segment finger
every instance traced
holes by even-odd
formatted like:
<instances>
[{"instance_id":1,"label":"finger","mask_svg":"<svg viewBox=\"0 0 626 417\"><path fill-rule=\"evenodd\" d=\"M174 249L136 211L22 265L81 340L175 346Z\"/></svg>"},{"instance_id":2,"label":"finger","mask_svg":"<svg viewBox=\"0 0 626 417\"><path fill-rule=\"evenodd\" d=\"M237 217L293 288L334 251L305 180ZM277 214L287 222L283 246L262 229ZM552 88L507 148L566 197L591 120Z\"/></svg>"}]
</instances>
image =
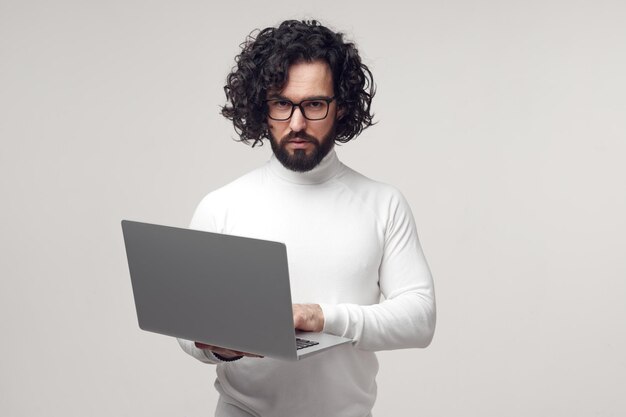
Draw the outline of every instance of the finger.
<instances>
[{"instance_id":1,"label":"finger","mask_svg":"<svg viewBox=\"0 0 626 417\"><path fill-rule=\"evenodd\" d=\"M211 351L216 353L219 355L229 357L242 356L258 358L264 357L259 355L240 351L223 348L214 348L216 349L211 349Z\"/></svg>"},{"instance_id":2,"label":"finger","mask_svg":"<svg viewBox=\"0 0 626 417\"><path fill-rule=\"evenodd\" d=\"M263 356L246 352L239 351L206 344L199 342L195 342L195 346L200 349L209 350L223 356L229 357L240 356L245 356L249 357L262 358Z\"/></svg>"},{"instance_id":3,"label":"finger","mask_svg":"<svg viewBox=\"0 0 626 417\"><path fill-rule=\"evenodd\" d=\"M195 342L195 346L200 349L207 349L212 350L219 347L202 343L200 342Z\"/></svg>"},{"instance_id":4,"label":"finger","mask_svg":"<svg viewBox=\"0 0 626 417\"><path fill-rule=\"evenodd\" d=\"M243 356L255 358L262 358L263 356L247 352L238 351L234 350L225 350L228 355L235 356ZM218 354L221 354L219 351Z\"/></svg>"}]
</instances>

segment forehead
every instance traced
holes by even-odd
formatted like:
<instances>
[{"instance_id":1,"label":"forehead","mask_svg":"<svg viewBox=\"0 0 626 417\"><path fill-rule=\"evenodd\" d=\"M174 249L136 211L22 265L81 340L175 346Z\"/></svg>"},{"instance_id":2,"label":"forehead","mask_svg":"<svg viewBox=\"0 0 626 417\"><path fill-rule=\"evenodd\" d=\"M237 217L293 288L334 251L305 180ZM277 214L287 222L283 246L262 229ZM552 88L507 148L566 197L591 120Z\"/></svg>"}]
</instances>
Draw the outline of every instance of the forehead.
<instances>
[{"instance_id":1,"label":"forehead","mask_svg":"<svg viewBox=\"0 0 626 417\"><path fill-rule=\"evenodd\" d=\"M332 74L328 63L322 60L317 60L312 62L300 61L293 64L289 67L287 81L281 92L276 92L282 96L294 100L301 100L309 97L324 96L333 96L333 83Z\"/></svg>"}]
</instances>

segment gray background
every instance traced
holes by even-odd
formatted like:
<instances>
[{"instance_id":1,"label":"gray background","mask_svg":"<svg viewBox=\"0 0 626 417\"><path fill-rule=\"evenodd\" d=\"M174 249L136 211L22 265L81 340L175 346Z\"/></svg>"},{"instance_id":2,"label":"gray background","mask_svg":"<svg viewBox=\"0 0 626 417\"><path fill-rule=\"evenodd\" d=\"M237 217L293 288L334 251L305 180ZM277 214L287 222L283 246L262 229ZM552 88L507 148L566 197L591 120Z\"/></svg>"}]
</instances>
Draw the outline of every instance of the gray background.
<instances>
[{"instance_id":1,"label":"gray background","mask_svg":"<svg viewBox=\"0 0 626 417\"><path fill-rule=\"evenodd\" d=\"M225 76L242 41L253 28L273 25L286 18L315 17L355 39L379 86L374 108L380 123L337 151L344 162L371 177L398 186L409 199L436 283L439 314L436 338L429 349L382 352L376 415L483 416L620 416L626 414L626 330L625 191L626 121L626 3L619 1L511 1L367 2L227 1L17 1L0 0L0 173L2 230L0 236L0 416L211 416L216 399L212 385L214 370L186 356L172 339L139 331L137 327L119 220L128 218L186 227L201 196L266 161L270 146L252 149L233 141L233 129L218 113Z\"/></svg>"}]
</instances>

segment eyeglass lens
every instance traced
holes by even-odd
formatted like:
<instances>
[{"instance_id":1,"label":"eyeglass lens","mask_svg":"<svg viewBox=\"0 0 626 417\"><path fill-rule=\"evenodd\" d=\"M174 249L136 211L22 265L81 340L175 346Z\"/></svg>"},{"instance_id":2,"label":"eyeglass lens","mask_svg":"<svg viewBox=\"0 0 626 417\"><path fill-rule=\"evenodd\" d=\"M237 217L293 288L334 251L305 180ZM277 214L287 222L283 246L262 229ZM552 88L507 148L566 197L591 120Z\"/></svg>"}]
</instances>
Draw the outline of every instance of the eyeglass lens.
<instances>
[{"instance_id":1,"label":"eyeglass lens","mask_svg":"<svg viewBox=\"0 0 626 417\"><path fill-rule=\"evenodd\" d=\"M286 120L290 118L295 110L296 107L300 107L304 117L309 120L319 120L324 119L327 115L329 107L329 103L324 100L305 100L298 104L295 104L287 100L277 100L268 100L269 117L276 120Z\"/></svg>"}]
</instances>

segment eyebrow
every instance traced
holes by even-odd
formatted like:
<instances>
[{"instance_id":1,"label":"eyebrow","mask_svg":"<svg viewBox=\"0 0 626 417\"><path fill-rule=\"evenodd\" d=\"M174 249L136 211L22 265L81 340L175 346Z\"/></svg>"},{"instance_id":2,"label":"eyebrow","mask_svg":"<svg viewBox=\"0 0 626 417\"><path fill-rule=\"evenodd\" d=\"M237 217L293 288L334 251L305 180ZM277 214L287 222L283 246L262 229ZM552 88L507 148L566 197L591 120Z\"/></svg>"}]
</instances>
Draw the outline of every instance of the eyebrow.
<instances>
[{"instance_id":1,"label":"eyebrow","mask_svg":"<svg viewBox=\"0 0 626 417\"><path fill-rule=\"evenodd\" d=\"M329 98L333 96L319 95L315 95L317 96L310 96L306 97L299 101L316 100L321 100ZM288 101L292 103L294 103L294 101L282 95L278 94L279 95L272 95L267 99L270 100L283 100Z\"/></svg>"}]
</instances>

